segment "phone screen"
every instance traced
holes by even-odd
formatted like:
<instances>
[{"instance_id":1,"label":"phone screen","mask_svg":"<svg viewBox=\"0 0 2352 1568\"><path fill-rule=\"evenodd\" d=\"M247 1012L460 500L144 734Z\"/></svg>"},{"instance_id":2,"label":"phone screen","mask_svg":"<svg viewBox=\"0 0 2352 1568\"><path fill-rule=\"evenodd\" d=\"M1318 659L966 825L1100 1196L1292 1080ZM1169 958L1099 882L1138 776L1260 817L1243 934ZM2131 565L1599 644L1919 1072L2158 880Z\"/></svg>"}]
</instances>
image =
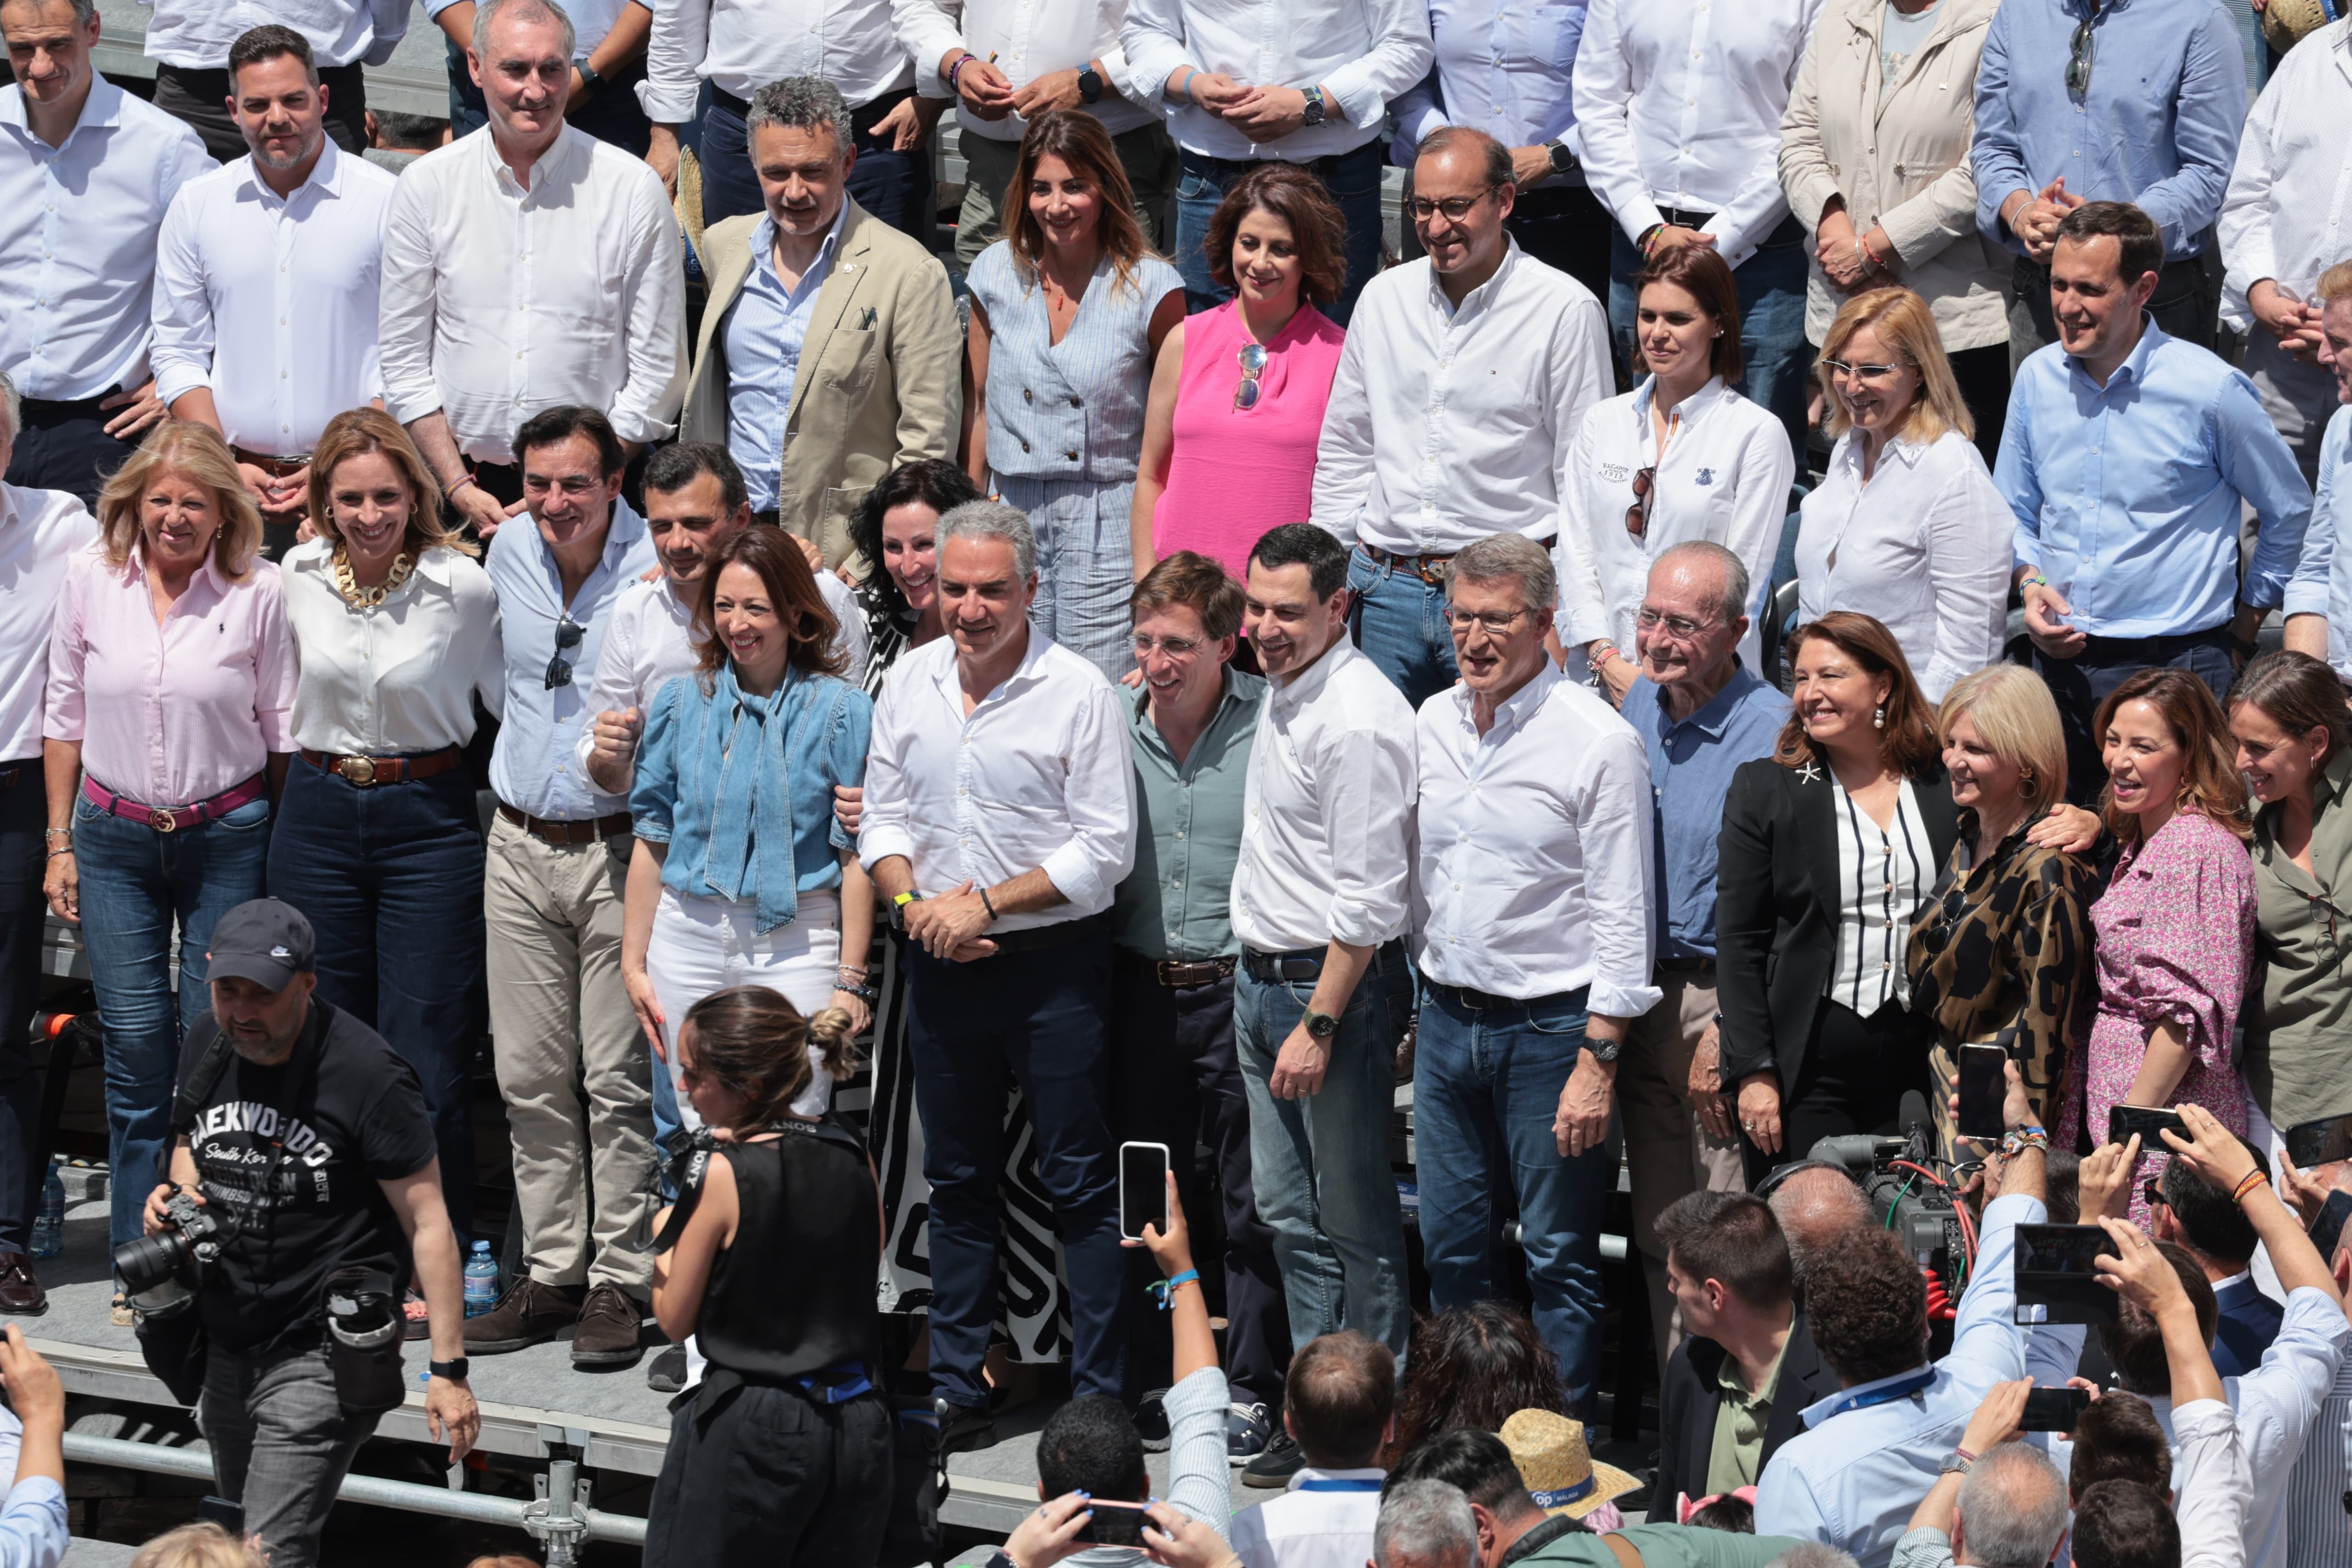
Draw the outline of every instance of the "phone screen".
<instances>
[{"instance_id":1,"label":"phone screen","mask_svg":"<svg viewBox=\"0 0 2352 1568\"><path fill-rule=\"evenodd\" d=\"M1155 1142L1126 1142L1120 1146L1120 1232L1123 1237L1140 1240L1146 1225L1157 1227L1164 1233L1168 1224L1166 1178L1171 1164L1167 1147Z\"/></svg>"},{"instance_id":2,"label":"phone screen","mask_svg":"<svg viewBox=\"0 0 2352 1568\"><path fill-rule=\"evenodd\" d=\"M2108 1140L2118 1144L2126 1142L2136 1133L2141 1138L2143 1152L2169 1152L2169 1147L2159 1135L2160 1131L2169 1131L2185 1139L2188 1135L2185 1123L2178 1112L2168 1110L2117 1104L2110 1109Z\"/></svg>"},{"instance_id":3,"label":"phone screen","mask_svg":"<svg viewBox=\"0 0 2352 1568\"><path fill-rule=\"evenodd\" d=\"M2016 1268L2022 1272L2095 1276L2093 1259L2101 1255L2116 1256L2116 1243L2101 1226L2090 1226L2021 1225L2016 1227Z\"/></svg>"},{"instance_id":4,"label":"phone screen","mask_svg":"<svg viewBox=\"0 0 2352 1568\"><path fill-rule=\"evenodd\" d=\"M2034 1388L2028 1394L2020 1423L2020 1429L2025 1431L2072 1432L2091 1401L2088 1390L2067 1387Z\"/></svg>"},{"instance_id":5,"label":"phone screen","mask_svg":"<svg viewBox=\"0 0 2352 1568\"><path fill-rule=\"evenodd\" d=\"M1958 1086L1958 1106L1956 1130L1959 1136L1974 1139L1999 1139L2005 1131L2002 1113L2006 1092L2005 1067L2006 1050L1996 1045L1963 1045L1959 1051Z\"/></svg>"},{"instance_id":6,"label":"phone screen","mask_svg":"<svg viewBox=\"0 0 2352 1568\"><path fill-rule=\"evenodd\" d=\"M1090 1516L1074 1539L1078 1542L1101 1545L1140 1547L1145 1543L1142 1533L1146 1504L1129 1502L1120 1503L1095 1498L1090 1503Z\"/></svg>"},{"instance_id":7,"label":"phone screen","mask_svg":"<svg viewBox=\"0 0 2352 1568\"><path fill-rule=\"evenodd\" d=\"M2283 1136L2288 1156L2298 1167L2307 1171L2315 1166L2352 1158L2352 1116L2340 1116L2298 1124L2288 1129Z\"/></svg>"},{"instance_id":8,"label":"phone screen","mask_svg":"<svg viewBox=\"0 0 2352 1568\"><path fill-rule=\"evenodd\" d=\"M2352 1194L2336 1190L2330 1194L2322 1210L2308 1227L2307 1236L2322 1258L2332 1258L2347 1219L2352 1219Z\"/></svg>"}]
</instances>

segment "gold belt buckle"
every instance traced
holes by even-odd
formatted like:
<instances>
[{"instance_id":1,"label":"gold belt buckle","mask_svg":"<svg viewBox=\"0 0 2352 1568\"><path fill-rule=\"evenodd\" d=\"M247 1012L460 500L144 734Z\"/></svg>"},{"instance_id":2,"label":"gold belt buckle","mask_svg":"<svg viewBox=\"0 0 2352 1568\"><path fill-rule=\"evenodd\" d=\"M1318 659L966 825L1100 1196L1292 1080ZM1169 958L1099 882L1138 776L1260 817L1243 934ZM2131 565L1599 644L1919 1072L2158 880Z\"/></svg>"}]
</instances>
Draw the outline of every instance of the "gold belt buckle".
<instances>
[{"instance_id":1,"label":"gold belt buckle","mask_svg":"<svg viewBox=\"0 0 2352 1568\"><path fill-rule=\"evenodd\" d=\"M170 834L175 831L178 826L175 812L169 808L152 810L149 823L155 831L163 834Z\"/></svg>"},{"instance_id":2,"label":"gold belt buckle","mask_svg":"<svg viewBox=\"0 0 2352 1568\"><path fill-rule=\"evenodd\" d=\"M376 761L371 756L345 757L340 765L340 770L347 781L360 787L370 787L376 780Z\"/></svg>"}]
</instances>

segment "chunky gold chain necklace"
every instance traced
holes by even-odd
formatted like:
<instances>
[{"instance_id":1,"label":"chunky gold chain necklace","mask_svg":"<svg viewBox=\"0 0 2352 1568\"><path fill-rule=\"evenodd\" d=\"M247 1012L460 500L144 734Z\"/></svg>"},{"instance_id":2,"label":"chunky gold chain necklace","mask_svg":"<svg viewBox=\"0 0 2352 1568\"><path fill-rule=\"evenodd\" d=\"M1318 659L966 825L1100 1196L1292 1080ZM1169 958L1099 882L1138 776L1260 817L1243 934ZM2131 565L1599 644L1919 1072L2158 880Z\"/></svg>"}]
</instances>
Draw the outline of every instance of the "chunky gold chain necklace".
<instances>
[{"instance_id":1,"label":"chunky gold chain necklace","mask_svg":"<svg viewBox=\"0 0 2352 1568\"><path fill-rule=\"evenodd\" d=\"M354 607L367 608L378 605L404 584L413 570L415 563L405 551L396 556L384 583L380 585L362 589L357 585L351 567L347 548L339 542L333 552L332 560L336 584L342 597Z\"/></svg>"}]
</instances>

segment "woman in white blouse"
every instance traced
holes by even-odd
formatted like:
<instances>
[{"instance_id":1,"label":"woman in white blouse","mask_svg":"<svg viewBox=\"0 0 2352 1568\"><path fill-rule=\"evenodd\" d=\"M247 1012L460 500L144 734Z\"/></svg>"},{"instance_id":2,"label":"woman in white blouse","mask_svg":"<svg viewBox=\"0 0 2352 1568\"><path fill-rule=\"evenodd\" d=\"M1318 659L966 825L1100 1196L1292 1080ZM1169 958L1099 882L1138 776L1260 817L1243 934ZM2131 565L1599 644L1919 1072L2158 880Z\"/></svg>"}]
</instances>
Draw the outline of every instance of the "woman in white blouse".
<instances>
[{"instance_id":1,"label":"woman in white blouse","mask_svg":"<svg viewBox=\"0 0 2352 1568\"><path fill-rule=\"evenodd\" d=\"M1741 558L1759 593L1768 585L1788 507L1795 464L1786 432L1770 413L1730 389L1743 373L1738 295L1730 269L1714 251L1696 245L1664 248L1637 278L1637 346L1650 374L1634 391L1601 403L1586 412L1576 437L1557 553L1563 607L1563 642L1583 645L1589 667L1612 701L1620 701L1639 671L1633 654L1634 626L1654 558L1672 546L1695 540L1721 543ZM1752 669L1758 662L1758 635L1752 625L1739 649Z\"/></svg>"},{"instance_id":2,"label":"woman in white blouse","mask_svg":"<svg viewBox=\"0 0 2352 1568\"><path fill-rule=\"evenodd\" d=\"M316 930L318 995L374 1027L420 1075L434 1118L444 1185L459 1234L469 1234L475 1163L469 1110L477 994L482 974L484 849L473 776L462 752L475 733L475 698L495 717L504 698L500 623L495 592L470 543L443 525L440 491L403 426L382 411L364 407L335 416L323 431L311 464L308 508L319 534L290 551L280 567L299 668L291 726L296 747L269 853L269 892L302 910Z\"/></svg>"},{"instance_id":3,"label":"woman in white blouse","mask_svg":"<svg viewBox=\"0 0 2352 1568\"><path fill-rule=\"evenodd\" d=\"M1811 622L1839 609L1876 616L1894 633L1930 702L1938 701L1956 680L2000 658L2016 521L1972 442L1973 420L1956 384L1927 302L1909 289L1887 287L1857 296L1839 311L1824 339L1817 376L1823 390L1830 433L1837 438L1822 483L1804 498L1797 555L1801 621Z\"/></svg>"}]
</instances>

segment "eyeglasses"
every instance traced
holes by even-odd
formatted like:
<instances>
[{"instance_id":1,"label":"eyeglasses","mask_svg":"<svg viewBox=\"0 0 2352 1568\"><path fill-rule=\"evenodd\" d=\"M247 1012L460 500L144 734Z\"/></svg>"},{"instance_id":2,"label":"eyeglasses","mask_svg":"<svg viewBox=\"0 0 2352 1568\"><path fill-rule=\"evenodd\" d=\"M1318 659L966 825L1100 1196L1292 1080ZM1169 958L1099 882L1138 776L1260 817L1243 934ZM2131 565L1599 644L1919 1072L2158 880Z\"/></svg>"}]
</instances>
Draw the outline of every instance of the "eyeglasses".
<instances>
[{"instance_id":1,"label":"eyeglasses","mask_svg":"<svg viewBox=\"0 0 2352 1568\"><path fill-rule=\"evenodd\" d=\"M1626 512L1625 526L1629 534L1636 541L1644 541L1654 491L1656 468L1654 465L1643 468L1634 474L1632 487L1635 500Z\"/></svg>"},{"instance_id":2,"label":"eyeglasses","mask_svg":"<svg viewBox=\"0 0 2352 1568\"><path fill-rule=\"evenodd\" d=\"M1448 608L1445 613L1446 623L1457 634L1469 632L1474 626L1482 627L1492 637L1505 636L1528 611L1523 607L1507 614L1466 611Z\"/></svg>"},{"instance_id":3,"label":"eyeglasses","mask_svg":"<svg viewBox=\"0 0 2352 1568\"><path fill-rule=\"evenodd\" d=\"M2165 1201L2161 1193L2159 1178L2151 1177L2144 1180L2141 1188L2141 1195L2150 1206L2164 1206Z\"/></svg>"},{"instance_id":4,"label":"eyeglasses","mask_svg":"<svg viewBox=\"0 0 2352 1568\"><path fill-rule=\"evenodd\" d=\"M1261 377L1268 361L1268 353L1263 343L1250 342L1242 347L1236 354L1242 375L1234 390L1233 405L1235 411L1249 411L1259 400L1262 390Z\"/></svg>"},{"instance_id":5,"label":"eyeglasses","mask_svg":"<svg viewBox=\"0 0 2352 1568\"><path fill-rule=\"evenodd\" d=\"M1901 364L1856 364L1836 360L1826 360L1822 363L1834 378L1851 378L1866 384L1882 384L1893 379L1905 366Z\"/></svg>"},{"instance_id":6,"label":"eyeglasses","mask_svg":"<svg viewBox=\"0 0 2352 1568\"><path fill-rule=\"evenodd\" d=\"M1416 222L1426 223L1441 212L1451 222L1460 222L1487 195L1500 187L1496 184L1489 184L1476 194L1434 200L1416 197L1408 204L1410 214Z\"/></svg>"},{"instance_id":7,"label":"eyeglasses","mask_svg":"<svg viewBox=\"0 0 2352 1568\"><path fill-rule=\"evenodd\" d=\"M2069 92L2077 95L2086 95L2092 70L2094 41L2094 17L2087 17L2078 25L2073 35L2065 77L2065 85Z\"/></svg>"},{"instance_id":8,"label":"eyeglasses","mask_svg":"<svg viewBox=\"0 0 2352 1568\"><path fill-rule=\"evenodd\" d=\"M1637 613L1636 623L1641 629L1654 631L1663 627L1669 636L1679 641L1688 641L1717 624L1713 621L1700 622L1684 616L1665 615L1645 606Z\"/></svg>"},{"instance_id":9,"label":"eyeglasses","mask_svg":"<svg viewBox=\"0 0 2352 1568\"><path fill-rule=\"evenodd\" d=\"M1171 658L1177 659L1188 658L1204 646L1201 640L1174 637L1159 637L1139 634L1131 638L1135 656L1139 660L1157 651Z\"/></svg>"},{"instance_id":10,"label":"eyeglasses","mask_svg":"<svg viewBox=\"0 0 2352 1568\"><path fill-rule=\"evenodd\" d=\"M573 678L573 663L564 656L568 651L578 647L584 637L585 628L574 621L565 613L561 617L556 632L556 651L547 666L544 678L544 689L550 690L570 686Z\"/></svg>"}]
</instances>

